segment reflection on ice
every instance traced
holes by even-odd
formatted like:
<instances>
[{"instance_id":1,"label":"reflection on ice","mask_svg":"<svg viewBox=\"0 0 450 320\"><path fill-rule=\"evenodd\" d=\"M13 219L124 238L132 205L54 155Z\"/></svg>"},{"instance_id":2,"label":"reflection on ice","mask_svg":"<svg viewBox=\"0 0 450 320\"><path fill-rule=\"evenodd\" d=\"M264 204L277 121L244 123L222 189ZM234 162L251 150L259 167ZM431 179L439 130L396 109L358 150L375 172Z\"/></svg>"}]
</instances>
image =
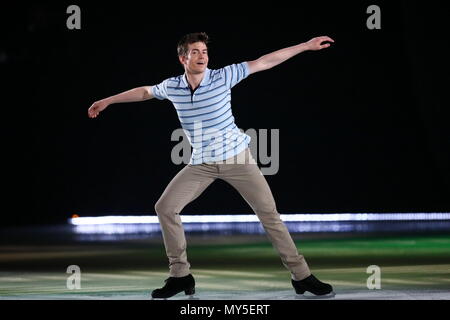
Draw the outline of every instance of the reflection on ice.
<instances>
[{"instance_id":1,"label":"reflection on ice","mask_svg":"<svg viewBox=\"0 0 450 320\"><path fill-rule=\"evenodd\" d=\"M284 222L291 233L369 233L392 232L410 232L433 231L450 231L450 221L417 221L375 222L367 221L365 222ZM73 231L77 236L78 240L85 240L89 241L102 240L110 240L134 239L154 237L161 237L161 231L158 223L138 224L116 224L73 225ZM208 223L184 223L185 233L190 234L228 235L235 234L264 234L265 232L260 222L242 222Z\"/></svg>"}]
</instances>

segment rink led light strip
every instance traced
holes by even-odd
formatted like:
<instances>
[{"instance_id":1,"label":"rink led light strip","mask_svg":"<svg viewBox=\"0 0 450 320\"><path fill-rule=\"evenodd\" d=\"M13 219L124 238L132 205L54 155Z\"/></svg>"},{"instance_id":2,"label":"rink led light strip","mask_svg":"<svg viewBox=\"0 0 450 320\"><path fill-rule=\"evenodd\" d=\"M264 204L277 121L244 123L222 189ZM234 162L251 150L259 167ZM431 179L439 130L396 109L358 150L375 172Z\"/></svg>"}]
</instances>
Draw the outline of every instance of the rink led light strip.
<instances>
[{"instance_id":1,"label":"rink led light strip","mask_svg":"<svg viewBox=\"0 0 450 320\"><path fill-rule=\"evenodd\" d=\"M378 221L427 221L450 220L450 213L334 213L332 214L281 214L281 219L285 222L355 222ZM88 217L77 217L69 219L69 223L73 225L100 225L123 224L159 224L158 216L152 216L144 215L142 216L110 216ZM260 222L256 215L180 215L181 219L183 223L233 223Z\"/></svg>"}]
</instances>

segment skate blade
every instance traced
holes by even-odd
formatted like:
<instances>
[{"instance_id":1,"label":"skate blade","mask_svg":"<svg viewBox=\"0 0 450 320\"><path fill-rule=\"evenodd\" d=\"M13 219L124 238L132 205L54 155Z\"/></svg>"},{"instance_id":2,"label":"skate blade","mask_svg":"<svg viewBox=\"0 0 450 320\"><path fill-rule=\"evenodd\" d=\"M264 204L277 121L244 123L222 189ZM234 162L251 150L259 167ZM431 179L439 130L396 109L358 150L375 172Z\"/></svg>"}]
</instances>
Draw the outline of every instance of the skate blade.
<instances>
[{"instance_id":1,"label":"skate blade","mask_svg":"<svg viewBox=\"0 0 450 320\"><path fill-rule=\"evenodd\" d=\"M194 295L196 294L191 294L193 295L186 295L186 300L199 300L199 298ZM175 297L176 295L173 296L168 298L155 298L151 297L151 300L168 300Z\"/></svg>"},{"instance_id":2,"label":"skate blade","mask_svg":"<svg viewBox=\"0 0 450 320\"><path fill-rule=\"evenodd\" d=\"M323 295L315 295L311 293L307 292L303 293L305 294L297 294L296 297L298 299L330 299L334 298L336 294L333 292Z\"/></svg>"}]
</instances>

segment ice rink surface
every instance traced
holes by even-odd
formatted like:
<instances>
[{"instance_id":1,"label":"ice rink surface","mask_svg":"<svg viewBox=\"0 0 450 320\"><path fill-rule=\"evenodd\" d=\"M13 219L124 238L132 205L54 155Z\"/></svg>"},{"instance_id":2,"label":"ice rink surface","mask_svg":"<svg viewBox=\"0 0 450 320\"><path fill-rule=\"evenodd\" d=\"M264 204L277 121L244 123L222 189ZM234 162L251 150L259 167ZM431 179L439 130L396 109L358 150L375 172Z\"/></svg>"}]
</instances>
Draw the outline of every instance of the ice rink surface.
<instances>
[{"instance_id":1,"label":"ice rink surface","mask_svg":"<svg viewBox=\"0 0 450 320\"><path fill-rule=\"evenodd\" d=\"M0 246L0 300L151 300L150 293L153 289L161 287L168 276L166 256L160 235L134 237L102 238L97 235L84 235L82 239L66 227L56 228L3 230ZM312 271L318 278L333 285L336 295L328 300L450 300L450 235L440 230L433 232L370 233L294 233L293 237L301 253L305 256ZM290 276L264 234L188 234L188 253L196 283L196 293L192 298L180 293L170 300L214 301L245 300L259 301L304 300L318 300L310 296L296 295L290 283ZM372 264L380 267L380 289L369 289L368 283L372 274L367 270ZM80 288L74 288L72 274L66 270L72 265L78 266L80 270Z\"/></svg>"}]
</instances>

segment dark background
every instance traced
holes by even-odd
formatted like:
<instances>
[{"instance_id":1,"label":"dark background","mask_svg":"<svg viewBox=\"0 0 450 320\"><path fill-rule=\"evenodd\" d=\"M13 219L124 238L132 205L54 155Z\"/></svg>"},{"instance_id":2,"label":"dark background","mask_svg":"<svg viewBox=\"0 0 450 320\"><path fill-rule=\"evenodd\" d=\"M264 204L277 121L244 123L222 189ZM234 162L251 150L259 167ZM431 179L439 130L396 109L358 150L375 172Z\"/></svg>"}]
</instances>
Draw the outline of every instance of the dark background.
<instances>
[{"instance_id":1,"label":"dark background","mask_svg":"<svg viewBox=\"0 0 450 320\"><path fill-rule=\"evenodd\" d=\"M165 7L148 1L135 3L71 3L2 5L1 19L0 66L2 78L2 224L61 223L75 213L81 216L116 214L153 214L155 203L171 179L184 166L171 163L170 152L176 142L170 140L171 132L180 126L174 109L169 101L150 100L145 102L112 105L96 119L87 118L87 109L96 100L139 86L156 84L169 77L184 73L176 55L176 43L184 33L206 31L211 38L209 67L213 69L256 58L272 51L306 41L315 36L328 35L337 41L329 50L303 53L270 70L252 75L233 89L233 111L238 128L280 129L280 168L278 174L267 178L281 213L323 212L441 212L450 210L449 133L448 129L447 12L439 3L412 3L408 1L369 1L329 3L315 0L314 4L273 2L246 5L232 3L196 2L168 3ZM249 213L250 209L238 193L223 181L215 181L202 196L185 208L184 213ZM382 30L368 30L366 9L371 3L381 6ZM81 30L68 30L66 8L71 4L78 4L81 9Z\"/></svg>"}]
</instances>

